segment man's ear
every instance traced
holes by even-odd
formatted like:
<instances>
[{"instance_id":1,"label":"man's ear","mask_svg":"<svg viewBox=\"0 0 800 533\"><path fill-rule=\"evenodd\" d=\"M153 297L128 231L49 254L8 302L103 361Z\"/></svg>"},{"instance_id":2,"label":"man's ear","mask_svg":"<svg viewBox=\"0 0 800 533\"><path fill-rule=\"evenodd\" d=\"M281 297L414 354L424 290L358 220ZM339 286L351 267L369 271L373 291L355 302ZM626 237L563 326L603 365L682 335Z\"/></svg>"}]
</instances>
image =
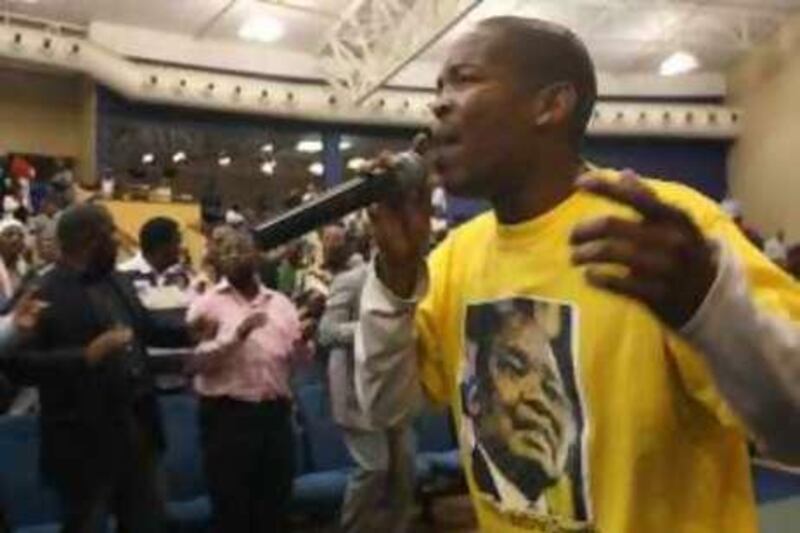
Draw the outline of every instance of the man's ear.
<instances>
[{"instance_id":1,"label":"man's ear","mask_svg":"<svg viewBox=\"0 0 800 533\"><path fill-rule=\"evenodd\" d=\"M574 86L568 83L556 83L541 90L538 95L535 104L535 122L537 126L542 127L552 125L560 124L569 119L574 112L577 102L577 95Z\"/></svg>"}]
</instances>

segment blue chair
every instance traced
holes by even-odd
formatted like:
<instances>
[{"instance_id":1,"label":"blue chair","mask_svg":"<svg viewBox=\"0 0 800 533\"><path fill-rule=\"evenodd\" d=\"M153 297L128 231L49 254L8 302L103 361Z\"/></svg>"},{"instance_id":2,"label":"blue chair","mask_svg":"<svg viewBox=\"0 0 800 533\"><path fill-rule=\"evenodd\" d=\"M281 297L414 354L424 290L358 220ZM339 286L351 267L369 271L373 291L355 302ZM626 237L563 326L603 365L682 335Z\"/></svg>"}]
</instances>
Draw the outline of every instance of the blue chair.
<instances>
[{"instance_id":1,"label":"blue chair","mask_svg":"<svg viewBox=\"0 0 800 533\"><path fill-rule=\"evenodd\" d=\"M210 522L211 512L203 470L198 422L198 399L190 394L160 395L160 401L166 434L167 449L163 461L166 485L167 511L172 528L181 531L206 531Z\"/></svg>"},{"instance_id":2,"label":"blue chair","mask_svg":"<svg viewBox=\"0 0 800 533\"><path fill-rule=\"evenodd\" d=\"M447 410L436 410L427 406L415 421L418 448L417 459L417 472L427 474L419 480L418 495L421 504L423 521L430 524L434 523L433 504L436 497L466 492L466 487L458 447Z\"/></svg>"},{"instance_id":3,"label":"blue chair","mask_svg":"<svg viewBox=\"0 0 800 533\"><path fill-rule=\"evenodd\" d=\"M302 467L302 473L296 477L294 484L293 505L295 510L315 515L335 513L341 506L350 470L354 464L345 445L340 431L330 416L330 410L323 386L319 384L301 386L296 392L299 419L302 429L301 436L308 454Z\"/></svg>"},{"instance_id":4,"label":"blue chair","mask_svg":"<svg viewBox=\"0 0 800 533\"><path fill-rule=\"evenodd\" d=\"M39 433L38 418L30 416L0 417L0 506L4 510L10 526L15 533L45 533L50 531L57 532L60 513L59 503L54 493L43 486L39 474Z\"/></svg>"},{"instance_id":5,"label":"blue chair","mask_svg":"<svg viewBox=\"0 0 800 533\"><path fill-rule=\"evenodd\" d=\"M800 474L777 468L771 468L765 465L757 464L753 468L753 477L757 500L759 504L770 503L791 498L800 497Z\"/></svg>"},{"instance_id":6,"label":"blue chair","mask_svg":"<svg viewBox=\"0 0 800 533\"><path fill-rule=\"evenodd\" d=\"M340 430L333 420L325 391L322 385L317 384L299 387L296 395L299 419L309 443L308 449L310 453L308 468L313 471L326 471L352 468L354 464L345 444Z\"/></svg>"},{"instance_id":7,"label":"blue chair","mask_svg":"<svg viewBox=\"0 0 800 533\"><path fill-rule=\"evenodd\" d=\"M459 477L463 474L458 447L452 428L448 411L434 410L427 407L415 421L415 428L417 433L418 451L419 457L429 465L432 476L441 475L449 477Z\"/></svg>"}]
</instances>

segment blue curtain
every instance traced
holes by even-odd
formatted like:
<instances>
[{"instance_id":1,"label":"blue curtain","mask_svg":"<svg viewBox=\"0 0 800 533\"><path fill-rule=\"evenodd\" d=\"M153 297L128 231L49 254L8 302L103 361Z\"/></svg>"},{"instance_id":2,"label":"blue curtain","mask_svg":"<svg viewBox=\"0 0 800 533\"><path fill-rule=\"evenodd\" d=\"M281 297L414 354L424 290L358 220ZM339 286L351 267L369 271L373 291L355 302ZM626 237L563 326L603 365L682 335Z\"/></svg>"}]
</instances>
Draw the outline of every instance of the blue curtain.
<instances>
[{"instance_id":1,"label":"blue curtain","mask_svg":"<svg viewBox=\"0 0 800 533\"><path fill-rule=\"evenodd\" d=\"M726 141L640 138L591 138L586 141L582 152L585 158L597 166L621 169L630 168L645 176L683 183L716 200L722 200L727 194L727 162L730 143ZM456 223L467 219L488 208L486 203L451 197L448 204L449 218Z\"/></svg>"},{"instance_id":2,"label":"blue curtain","mask_svg":"<svg viewBox=\"0 0 800 533\"><path fill-rule=\"evenodd\" d=\"M727 160L730 143L726 141L649 139L628 138L592 138L587 141L584 150L585 157L594 164L621 169L630 168L645 176L684 183L717 200L723 199L727 192Z\"/></svg>"}]
</instances>

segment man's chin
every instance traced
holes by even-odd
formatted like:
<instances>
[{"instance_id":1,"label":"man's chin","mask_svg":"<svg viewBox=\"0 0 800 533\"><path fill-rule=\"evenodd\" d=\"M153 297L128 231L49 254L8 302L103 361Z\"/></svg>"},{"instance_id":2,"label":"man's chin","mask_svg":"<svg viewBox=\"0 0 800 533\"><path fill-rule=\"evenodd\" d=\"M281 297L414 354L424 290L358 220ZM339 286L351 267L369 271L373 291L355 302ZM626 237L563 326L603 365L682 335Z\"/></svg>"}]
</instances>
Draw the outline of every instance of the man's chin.
<instances>
[{"instance_id":1,"label":"man's chin","mask_svg":"<svg viewBox=\"0 0 800 533\"><path fill-rule=\"evenodd\" d=\"M533 502L537 501L544 491L556 482L541 467L539 463L525 459L512 456L513 460L509 461L505 466L505 472L509 480L516 485L519 490Z\"/></svg>"},{"instance_id":2,"label":"man's chin","mask_svg":"<svg viewBox=\"0 0 800 533\"><path fill-rule=\"evenodd\" d=\"M486 188L486 184L469 176L464 173L450 172L441 176L441 183L445 190L448 194L464 198L483 199L488 198L490 195Z\"/></svg>"},{"instance_id":3,"label":"man's chin","mask_svg":"<svg viewBox=\"0 0 800 533\"><path fill-rule=\"evenodd\" d=\"M506 478L510 482L532 502L537 501L545 489L554 484L556 480L549 476L545 471L539 461L517 455L510 451L506 445L492 442L484 442L485 447L495 465Z\"/></svg>"}]
</instances>

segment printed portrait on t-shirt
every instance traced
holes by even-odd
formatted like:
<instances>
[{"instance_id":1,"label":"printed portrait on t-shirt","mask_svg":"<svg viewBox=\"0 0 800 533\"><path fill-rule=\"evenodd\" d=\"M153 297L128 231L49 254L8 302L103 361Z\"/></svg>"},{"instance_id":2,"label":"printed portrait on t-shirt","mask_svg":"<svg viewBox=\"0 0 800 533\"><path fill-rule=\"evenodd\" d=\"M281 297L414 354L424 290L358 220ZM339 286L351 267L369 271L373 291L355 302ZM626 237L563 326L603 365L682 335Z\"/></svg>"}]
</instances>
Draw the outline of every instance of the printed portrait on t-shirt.
<instances>
[{"instance_id":1,"label":"printed portrait on t-shirt","mask_svg":"<svg viewBox=\"0 0 800 533\"><path fill-rule=\"evenodd\" d=\"M466 320L466 350L461 387L464 421L462 433L471 452L471 474L479 492L503 511L556 520L565 525L589 524L589 511L586 499L583 447L583 411L575 370L577 363L573 333L577 331L576 314L570 305L526 298L507 299L468 306Z\"/></svg>"}]
</instances>

